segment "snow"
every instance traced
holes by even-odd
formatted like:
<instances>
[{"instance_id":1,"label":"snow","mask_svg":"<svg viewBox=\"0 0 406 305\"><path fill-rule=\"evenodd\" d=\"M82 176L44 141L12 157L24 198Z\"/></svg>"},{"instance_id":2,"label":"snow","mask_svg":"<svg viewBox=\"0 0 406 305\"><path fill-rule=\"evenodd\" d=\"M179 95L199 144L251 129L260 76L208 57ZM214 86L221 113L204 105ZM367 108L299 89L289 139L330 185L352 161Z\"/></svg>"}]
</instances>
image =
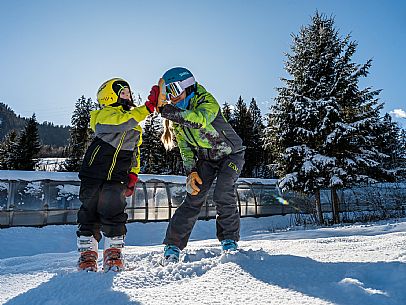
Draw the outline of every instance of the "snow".
<instances>
[{"instance_id":1,"label":"snow","mask_svg":"<svg viewBox=\"0 0 406 305\"><path fill-rule=\"evenodd\" d=\"M30 171L8 170L0 170L0 180L13 180L32 181L45 180L47 179L57 181L80 181L78 177L78 172L57 172L35 171Z\"/></svg>"},{"instance_id":2,"label":"snow","mask_svg":"<svg viewBox=\"0 0 406 305\"><path fill-rule=\"evenodd\" d=\"M66 158L40 158L35 166L35 170L40 171L56 171L63 170L63 165L66 160Z\"/></svg>"},{"instance_id":3,"label":"snow","mask_svg":"<svg viewBox=\"0 0 406 305\"><path fill-rule=\"evenodd\" d=\"M49 226L41 228L14 227L0 230L0 304L64 304L68 305L95 304L165 304L167 299L174 304L310 304L314 305L338 304L342 305L375 304L405 304L406 296L406 219L379 222L371 224L362 224L306 229L297 227L289 228L292 216L276 216L265 218L242 218L240 252L222 255L218 242L215 238L215 221L199 221L192 234L191 241L180 257L183 262L162 267L158 263L163 248L161 243L168 223L128 223L126 254L127 270L121 273L94 273L76 272L75 265L77 257L76 247L75 226Z\"/></svg>"}]
</instances>

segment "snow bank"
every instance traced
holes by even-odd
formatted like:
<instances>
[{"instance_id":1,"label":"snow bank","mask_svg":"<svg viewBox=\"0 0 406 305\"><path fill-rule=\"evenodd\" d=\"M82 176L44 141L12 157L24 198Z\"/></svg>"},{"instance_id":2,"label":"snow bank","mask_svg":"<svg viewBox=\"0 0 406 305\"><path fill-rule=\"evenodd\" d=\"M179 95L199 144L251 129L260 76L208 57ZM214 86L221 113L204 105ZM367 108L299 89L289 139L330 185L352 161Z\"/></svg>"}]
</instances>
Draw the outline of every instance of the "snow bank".
<instances>
[{"instance_id":1,"label":"snow bank","mask_svg":"<svg viewBox=\"0 0 406 305\"><path fill-rule=\"evenodd\" d=\"M166 299L176 304L278 304L289 305L306 304L317 305L338 304L342 305L377 304L403 305L406 298L404 286L406 279L406 219L365 225L340 226L307 230L294 229L274 232L274 217L258 219L243 219L239 253L221 254L218 241L214 237L215 221L199 221L192 235L192 240L181 256L181 263L163 267L158 264L162 254L161 242L167 223L130 224L127 239L126 253L127 271L120 273L89 273L77 272L75 268L76 259L74 226L50 226L42 229L26 228L12 228L0 230L1 245L0 250L0 304L16 305L39 304L87 305L136 304L164 304Z\"/></svg>"}]
</instances>

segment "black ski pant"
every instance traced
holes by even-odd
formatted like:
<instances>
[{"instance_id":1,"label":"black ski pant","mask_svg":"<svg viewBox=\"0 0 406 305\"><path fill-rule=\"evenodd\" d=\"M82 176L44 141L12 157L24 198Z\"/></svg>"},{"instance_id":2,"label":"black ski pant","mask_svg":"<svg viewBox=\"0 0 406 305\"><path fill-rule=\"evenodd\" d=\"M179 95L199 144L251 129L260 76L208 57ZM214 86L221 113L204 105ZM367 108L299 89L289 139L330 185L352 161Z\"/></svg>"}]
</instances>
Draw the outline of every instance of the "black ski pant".
<instances>
[{"instance_id":1,"label":"black ski pant","mask_svg":"<svg viewBox=\"0 0 406 305\"><path fill-rule=\"evenodd\" d=\"M125 196L126 185L120 182L114 181L109 181L87 178L81 178L81 184L79 198L82 203L77 215L78 227L77 236L89 236L93 235L98 242L102 237L100 231L107 237L112 237L125 235L127 231L125 226L128 216L125 212L126 203Z\"/></svg>"},{"instance_id":2,"label":"black ski pant","mask_svg":"<svg viewBox=\"0 0 406 305\"><path fill-rule=\"evenodd\" d=\"M232 154L218 161L204 160L198 160L196 165L198 174L202 180L202 185L196 184L200 188L200 192L194 196L188 193L185 199L175 212L169 223L163 243L167 244L175 245L183 250L186 246L193 228L197 220L210 188L215 178L217 179L213 195L213 200L216 206L217 215L216 222L216 230L217 238L221 241L225 239L239 240L240 222L240 217L237 205L237 200L235 190L235 183L241 172L244 162L244 151L236 154Z\"/></svg>"}]
</instances>

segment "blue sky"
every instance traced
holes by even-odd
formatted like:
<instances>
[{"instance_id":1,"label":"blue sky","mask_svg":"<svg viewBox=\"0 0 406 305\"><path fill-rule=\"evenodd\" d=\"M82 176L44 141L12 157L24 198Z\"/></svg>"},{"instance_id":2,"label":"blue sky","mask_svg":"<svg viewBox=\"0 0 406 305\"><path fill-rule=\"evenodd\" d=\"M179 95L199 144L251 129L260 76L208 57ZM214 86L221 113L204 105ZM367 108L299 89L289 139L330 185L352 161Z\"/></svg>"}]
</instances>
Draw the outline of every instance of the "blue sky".
<instances>
[{"instance_id":1,"label":"blue sky","mask_svg":"<svg viewBox=\"0 0 406 305\"><path fill-rule=\"evenodd\" d=\"M34 111L39 121L50 121L56 124L68 125L77 99L82 95L95 100L96 90L104 80L117 76L128 79L134 92L145 99L151 87L167 69L176 66L184 66L190 69L195 76L222 104L226 102L234 104L241 95L247 103L254 97L265 114L276 95L275 88L281 86L280 77L286 77L283 67L285 59L284 52L289 52L292 33L298 33L301 26L309 24L310 18L316 11L335 16L336 26L343 37L350 32L353 39L359 42L358 51L352 59L361 64L372 57L373 61L369 76L360 85L383 90L380 96L385 105L384 113L399 109L406 110L406 100L403 89L406 83L406 1L369 1L293 0L289 1L257 0L160 1L102 1L0 0L0 101L9 105L17 114L30 117ZM397 120L405 123L406 118Z\"/></svg>"}]
</instances>

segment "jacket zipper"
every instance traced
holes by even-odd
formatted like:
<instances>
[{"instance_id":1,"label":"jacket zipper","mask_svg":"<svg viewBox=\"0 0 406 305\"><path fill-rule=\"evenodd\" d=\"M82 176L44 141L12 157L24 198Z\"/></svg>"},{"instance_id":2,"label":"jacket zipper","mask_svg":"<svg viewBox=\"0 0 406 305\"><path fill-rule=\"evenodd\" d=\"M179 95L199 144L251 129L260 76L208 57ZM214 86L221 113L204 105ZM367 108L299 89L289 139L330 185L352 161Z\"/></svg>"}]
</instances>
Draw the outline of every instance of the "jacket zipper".
<instances>
[{"instance_id":1,"label":"jacket zipper","mask_svg":"<svg viewBox=\"0 0 406 305\"><path fill-rule=\"evenodd\" d=\"M186 128L184 127L182 127L184 131L186 137L189 141L190 142L194 142L198 148L199 147L200 147L198 143L195 139L191 132ZM189 135L190 133L190 137L189 139ZM192 141L190 139L191 137ZM186 132L187 131L189 132Z\"/></svg>"},{"instance_id":2,"label":"jacket zipper","mask_svg":"<svg viewBox=\"0 0 406 305\"><path fill-rule=\"evenodd\" d=\"M223 130L222 129L222 133L226 139L227 141L228 139L228 141L232 147L233 149L234 147L234 143L230 140L226 134L227 133Z\"/></svg>"},{"instance_id":3,"label":"jacket zipper","mask_svg":"<svg viewBox=\"0 0 406 305\"><path fill-rule=\"evenodd\" d=\"M101 147L100 145L97 145L93 152L92 153L91 158L88 165L90 167L93 163L96 156Z\"/></svg>"},{"instance_id":4,"label":"jacket zipper","mask_svg":"<svg viewBox=\"0 0 406 305\"><path fill-rule=\"evenodd\" d=\"M116 162L117 157L120 150L123 144L125 136L127 132L128 131L125 131L122 136L114 154L111 166L109 170L109 171L108 175L107 180L111 180L112 173L114 169Z\"/></svg>"}]
</instances>

